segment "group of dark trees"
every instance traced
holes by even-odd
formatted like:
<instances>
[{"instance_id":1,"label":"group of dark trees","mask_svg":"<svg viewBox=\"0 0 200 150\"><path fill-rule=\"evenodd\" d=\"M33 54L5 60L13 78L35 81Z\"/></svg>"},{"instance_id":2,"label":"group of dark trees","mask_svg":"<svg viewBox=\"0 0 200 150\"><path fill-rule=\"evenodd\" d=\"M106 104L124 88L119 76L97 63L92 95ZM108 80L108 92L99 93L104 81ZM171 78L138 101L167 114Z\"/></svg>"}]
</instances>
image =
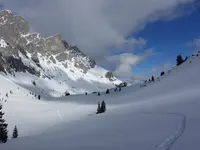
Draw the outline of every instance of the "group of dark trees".
<instances>
[{"instance_id":1,"label":"group of dark trees","mask_svg":"<svg viewBox=\"0 0 200 150\"><path fill-rule=\"evenodd\" d=\"M122 91L122 87L124 87L128 85L128 83L126 82L124 82L118 85L114 85L116 86L114 89L115 92L121 92ZM105 93L106 94L110 94L112 90L111 89L107 89ZM100 96L101 95L100 92L92 92L92 94L97 94L97 96ZM85 94L86 95L88 95L87 91Z\"/></svg>"},{"instance_id":2,"label":"group of dark trees","mask_svg":"<svg viewBox=\"0 0 200 150\"><path fill-rule=\"evenodd\" d=\"M3 118L4 113L2 111L2 106L0 103L0 143L6 143L8 139L8 134L7 127L8 125ZM12 138L17 138L18 137L18 133L17 126L15 126L13 131Z\"/></svg>"},{"instance_id":3,"label":"group of dark trees","mask_svg":"<svg viewBox=\"0 0 200 150\"><path fill-rule=\"evenodd\" d=\"M149 83L152 82L156 81L155 80L154 75L153 77L152 75L151 79L147 80L144 81L144 82L146 85L148 81Z\"/></svg>"},{"instance_id":4,"label":"group of dark trees","mask_svg":"<svg viewBox=\"0 0 200 150\"><path fill-rule=\"evenodd\" d=\"M178 66L182 64L183 63L188 60L189 57L185 57L185 59L182 59L184 58L180 55L178 55L176 59L176 65ZM146 80L144 81L144 85L145 87L147 83L154 82L155 80L153 75L151 78L152 79ZM166 75L165 74L165 73L163 70L160 74L160 76ZM195 55L198 56L198 55L199 54ZM142 87L142 85L139 86ZM168 73L170 72L169 70ZM158 79L159 81L159 76ZM199 53L200 53L200 52L199 51ZM193 56L194 56L194 55L193 54Z\"/></svg>"},{"instance_id":5,"label":"group of dark trees","mask_svg":"<svg viewBox=\"0 0 200 150\"><path fill-rule=\"evenodd\" d=\"M181 65L183 63L188 60L188 56L187 58L186 56L184 60L181 55L178 55L176 59L177 66ZM198 55L199 54L195 55L198 56ZM192 54L192 56L193 56L193 55Z\"/></svg>"},{"instance_id":6,"label":"group of dark trees","mask_svg":"<svg viewBox=\"0 0 200 150\"><path fill-rule=\"evenodd\" d=\"M181 65L184 61L181 55L178 55L176 59L177 65L177 66Z\"/></svg>"},{"instance_id":7,"label":"group of dark trees","mask_svg":"<svg viewBox=\"0 0 200 150\"><path fill-rule=\"evenodd\" d=\"M128 83L127 82L123 82L118 85L114 85L117 87L124 87L128 86Z\"/></svg>"},{"instance_id":8,"label":"group of dark trees","mask_svg":"<svg viewBox=\"0 0 200 150\"><path fill-rule=\"evenodd\" d=\"M116 92L120 92L121 91L121 87L117 87L113 90ZM105 93L106 94L110 94L110 89L107 89ZM100 96L100 92L94 92L92 93L97 93L98 96ZM86 93L86 95L87 95L87 94Z\"/></svg>"},{"instance_id":9,"label":"group of dark trees","mask_svg":"<svg viewBox=\"0 0 200 150\"><path fill-rule=\"evenodd\" d=\"M103 113L106 111L106 105L104 101L102 101L101 105L99 101L98 105L96 114Z\"/></svg>"},{"instance_id":10,"label":"group of dark trees","mask_svg":"<svg viewBox=\"0 0 200 150\"><path fill-rule=\"evenodd\" d=\"M39 101L41 98L41 96L33 93L34 92L30 92L30 94L34 96L36 99L37 97Z\"/></svg>"},{"instance_id":11,"label":"group of dark trees","mask_svg":"<svg viewBox=\"0 0 200 150\"><path fill-rule=\"evenodd\" d=\"M112 72L107 72L105 75L105 77L109 79L110 81L114 81L115 80L114 76Z\"/></svg>"},{"instance_id":12,"label":"group of dark trees","mask_svg":"<svg viewBox=\"0 0 200 150\"><path fill-rule=\"evenodd\" d=\"M117 92L121 92L121 87L117 87L119 88L115 88L114 91Z\"/></svg>"},{"instance_id":13,"label":"group of dark trees","mask_svg":"<svg viewBox=\"0 0 200 150\"><path fill-rule=\"evenodd\" d=\"M70 96L70 93L66 91L65 94L65 96Z\"/></svg>"}]
</instances>

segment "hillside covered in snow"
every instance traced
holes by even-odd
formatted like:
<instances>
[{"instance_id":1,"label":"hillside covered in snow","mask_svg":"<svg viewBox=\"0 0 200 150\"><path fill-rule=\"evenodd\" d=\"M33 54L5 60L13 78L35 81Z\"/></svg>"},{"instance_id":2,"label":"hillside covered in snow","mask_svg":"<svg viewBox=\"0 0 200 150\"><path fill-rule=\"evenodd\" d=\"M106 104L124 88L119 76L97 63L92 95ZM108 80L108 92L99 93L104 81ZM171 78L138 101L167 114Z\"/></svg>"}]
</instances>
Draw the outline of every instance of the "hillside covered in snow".
<instances>
[{"instance_id":1,"label":"hillside covered in snow","mask_svg":"<svg viewBox=\"0 0 200 150\"><path fill-rule=\"evenodd\" d=\"M72 94L79 94L87 92L103 91L109 88L115 87L115 84L119 84L121 81L117 80L114 76L105 76L108 71L98 66L94 60L87 56L83 53L75 46L70 46L60 35L56 35L49 37L45 37L38 33L31 33L29 23L22 17L13 15L11 11L5 10L0 12L0 68L1 74L8 78L19 85L38 94L43 94L43 96L53 96L58 97L64 95L65 92Z\"/></svg>"},{"instance_id":2,"label":"hillside covered in snow","mask_svg":"<svg viewBox=\"0 0 200 150\"><path fill-rule=\"evenodd\" d=\"M51 150L84 150L120 150L124 149L149 150L199 150L200 146L199 140L200 136L198 129L200 125L200 79L200 56L194 57L189 59L182 64L174 68L164 75L160 77L153 82L148 83L144 86L137 84L119 89L111 89L106 95L105 91L98 94L96 93L85 95L77 95L57 98L50 95L43 97L39 100L37 96L26 88L0 75L0 83L5 86L0 86L1 94L1 102L3 105L4 118L8 124L9 138L11 137L14 126L17 125L19 134L18 139L9 139L6 144L0 144L0 149L5 150L42 150L46 149ZM96 114L98 102L106 102L106 113Z\"/></svg>"}]
</instances>

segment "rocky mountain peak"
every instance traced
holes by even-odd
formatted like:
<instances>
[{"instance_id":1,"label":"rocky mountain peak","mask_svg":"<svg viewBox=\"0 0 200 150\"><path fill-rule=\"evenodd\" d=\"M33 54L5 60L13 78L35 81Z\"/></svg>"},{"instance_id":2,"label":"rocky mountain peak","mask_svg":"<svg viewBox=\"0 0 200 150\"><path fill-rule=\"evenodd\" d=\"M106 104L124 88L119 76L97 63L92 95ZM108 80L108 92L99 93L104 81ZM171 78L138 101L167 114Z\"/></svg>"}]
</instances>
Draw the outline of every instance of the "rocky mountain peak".
<instances>
[{"instance_id":1,"label":"rocky mountain peak","mask_svg":"<svg viewBox=\"0 0 200 150\"><path fill-rule=\"evenodd\" d=\"M4 11L0 11L0 36L4 38L4 40L10 44L12 46L16 46L16 43L17 45L20 38L21 34L25 34L29 33L29 25L27 21L22 17L20 16L16 16L11 13L11 11L5 10Z\"/></svg>"},{"instance_id":2,"label":"rocky mountain peak","mask_svg":"<svg viewBox=\"0 0 200 150\"><path fill-rule=\"evenodd\" d=\"M54 64L58 63L66 68L70 66L76 68L84 73L87 73L87 71L95 66L95 61L90 58L80 51L78 47L74 46L70 46L66 41L62 39L61 35L57 34L53 36L47 37L42 36L40 33L30 33L30 28L28 22L24 18L20 16L16 16L11 13L11 11L5 10L0 12L0 55L0 64L2 69L3 67L4 72L13 70L18 71L27 71L31 73L39 75L41 73L36 73L38 69L34 67L27 66L21 59L22 55L27 59L29 59L43 70L45 70L40 63L40 60L47 60L49 64ZM21 67L17 69L15 65L6 65L10 63L13 58L14 62L18 62Z\"/></svg>"}]
</instances>

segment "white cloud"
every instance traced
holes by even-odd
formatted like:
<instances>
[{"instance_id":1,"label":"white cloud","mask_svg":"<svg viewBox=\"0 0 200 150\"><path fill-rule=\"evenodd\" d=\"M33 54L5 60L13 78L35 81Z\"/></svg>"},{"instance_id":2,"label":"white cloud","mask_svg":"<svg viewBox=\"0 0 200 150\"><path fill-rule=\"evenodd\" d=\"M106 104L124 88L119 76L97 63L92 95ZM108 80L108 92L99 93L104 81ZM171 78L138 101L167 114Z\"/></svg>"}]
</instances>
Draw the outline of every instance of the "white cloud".
<instances>
[{"instance_id":1,"label":"white cloud","mask_svg":"<svg viewBox=\"0 0 200 150\"><path fill-rule=\"evenodd\" d=\"M133 73L133 67L134 67L139 63L142 61L146 60L149 57L155 55L157 55L157 53L154 53L153 50L146 50L145 52L137 55L130 53L126 53L109 57L108 60L110 62L114 64L116 64L116 71L115 69L114 74L116 77L123 78L138 78L138 76ZM141 76L140 77L141 79Z\"/></svg>"},{"instance_id":2,"label":"white cloud","mask_svg":"<svg viewBox=\"0 0 200 150\"><path fill-rule=\"evenodd\" d=\"M133 73L132 74L132 69L131 65L127 64L120 64L116 69L114 73L115 76L121 78L128 78L132 77Z\"/></svg>"}]
</instances>

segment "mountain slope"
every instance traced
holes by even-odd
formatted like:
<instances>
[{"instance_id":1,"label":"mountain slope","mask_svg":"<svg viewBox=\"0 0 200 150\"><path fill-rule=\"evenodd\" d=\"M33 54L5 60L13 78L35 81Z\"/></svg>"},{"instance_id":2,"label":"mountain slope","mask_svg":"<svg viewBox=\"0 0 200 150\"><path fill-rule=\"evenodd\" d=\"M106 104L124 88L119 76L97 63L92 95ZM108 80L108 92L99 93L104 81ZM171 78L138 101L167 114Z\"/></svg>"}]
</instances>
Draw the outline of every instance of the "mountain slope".
<instances>
[{"instance_id":1,"label":"mountain slope","mask_svg":"<svg viewBox=\"0 0 200 150\"><path fill-rule=\"evenodd\" d=\"M20 138L15 140L8 141L8 143L0 145L3 150L12 150L17 149L24 150L53 149L63 150L67 149L74 150L84 149L91 150L96 149L115 150L128 149L147 150L145 149L160 150L176 149L186 150L190 149L197 150L200 148L199 140L200 136L198 130L200 123L200 100L199 102L200 95L199 91L200 85L200 80L198 80L200 75L200 68L199 70L200 60L198 56L189 64L190 60L181 65L172 69L170 73L160 78L160 81L156 81L147 85L147 87L140 88L139 84L129 87L123 88L121 92L116 92L112 91L107 95L102 92L100 97L95 94L85 95L79 95L60 98L49 97L51 101L47 101L34 99L30 99L30 95L26 97L27 90L20 88L20 92L12 95L7 102L3 104L7 122L13 126L17 123L19 130ZM107 110L105 114L95 115L97 103L104 100L107 105ZM12 87L18 88L0 75L0 81L5 85L9 86L8 90ZM15 101L21 101L21 104L16 105ZM20 117L16 118L17 113ZM24 95L20 97L24 92Z\"/></svg>"},{"instance_id":2,"label":"mountain slope","mask_svg":"<svg viewBox=\"0 0 200 150\"><path fill-rule=\"evenodd\" d=\"M9 76L11 80L30 90L34 88L31 83L34 80L38 81L41 86L37 87L40 93L44 90L43 85L48 85L44 87L52 91L46 91L47 95L62 96L66 91L72 94L77 94L87 92L100 91L104 90L108 88L114 87L114 84L118 84L121 82L115 78L111 81L110 79L105 76L108 71L96 65L96 62L87 56L83 53L75 46L71 46L65 41L64 41L60 35L56 35L49 37L45 37L38 33L31 33L29 25L27 21L23 17L14 15L9 11L0 11L0 70L5 76ZM30 83L22 84L20 79L22 76L30 80Z\"/></svg>"}]
</instances>

